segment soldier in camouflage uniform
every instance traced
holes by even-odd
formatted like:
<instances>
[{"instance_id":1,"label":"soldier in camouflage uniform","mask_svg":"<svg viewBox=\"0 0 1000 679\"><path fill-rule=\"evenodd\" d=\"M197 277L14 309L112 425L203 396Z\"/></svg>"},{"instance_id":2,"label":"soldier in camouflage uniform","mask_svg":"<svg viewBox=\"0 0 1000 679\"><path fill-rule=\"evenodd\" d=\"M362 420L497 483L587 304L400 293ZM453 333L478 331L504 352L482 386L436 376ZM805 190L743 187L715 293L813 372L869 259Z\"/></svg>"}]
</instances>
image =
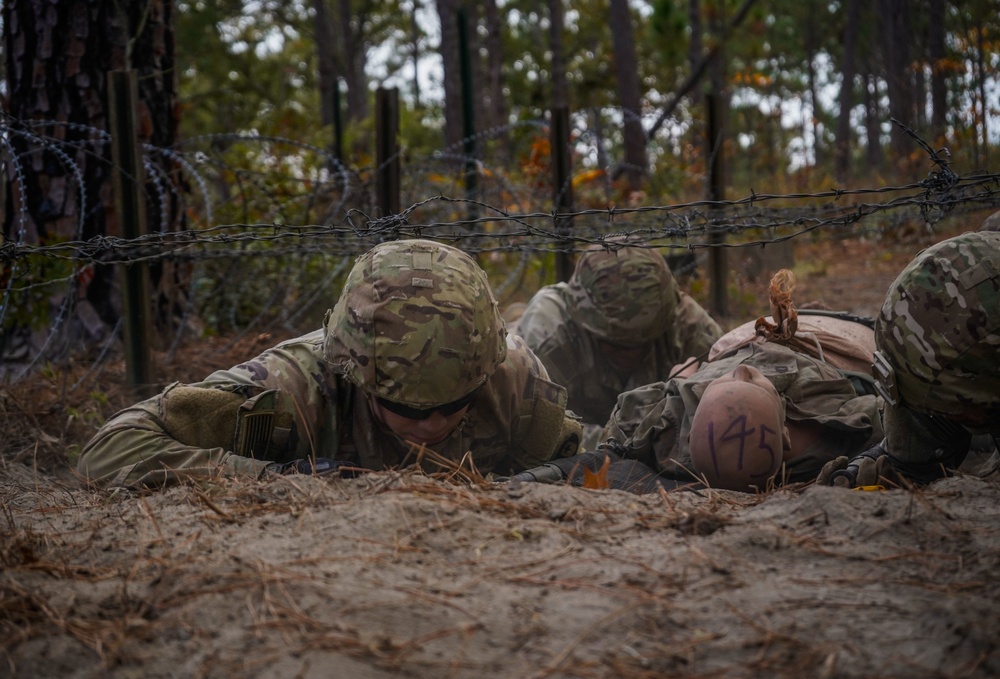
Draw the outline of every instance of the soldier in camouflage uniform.
<instances>
[{"instance_id":1,"label":"soldier in camouflage uniform","mask_svg":"<svg viewBox=\"0 0 1000 679\"><path fill-rule=\"evenodd\" d=\"M869 379L779 343L753 341L702 364L693 375L651 384L623 393L605 430L605 438L615 440L607 447L621 457L642 462L665 479L685 482L706 476L711 486L740 490L762 489L775 473L779 481L812 481L825 463L838 456L863 451L883 437L878 417L879 400ZM725 469L717 459L735 452L740 458Z\"/></svg>"},{"instance_id":2,"label":"soldier in camouflage uniform","mask_svg":"<svg viewBox=\"0 0 1000 679\"><path fill-rule=\"evenodd\" d=\"M891 285L876 322L873 372L886 403L882 413L885 440L851 461L841 458L824 467L818 482L852 487L874 485L895 473L924 484L960 466L969 452L974 434L989 438L995 453L1000 430L1000 232L983 230L950 238L920 252Z\"/></svg>"},{"instance_id":3,"label":"soldier in camouflage uniform","mask_svg":"<svg viewBox=\"0 0 1000 679\"><path fill-rule=\"evenodd\" d=\"M570 409L584 421L584 448L591 450L600 442L600 435L621 392L667 378L676 366L705 353L722 333L720 327L698 303L680 289L661 255L655 250L626 246L611 240L606 248L594 249L580 257L570 281L542 288L529 302L514 331L520 334L546 367L552 380L568 389Z\"/></svg>"},{"instance_id":4,"label":"soldier in camouflage uniform","mask_svg":"<svg viewBox=\"0 0 1000 679\"><path fill-rule=\"evenodd\" d=\"M1000 231L1000 211L998 211L989 216L980 227L979 231Z\"/></svg>"},{"instance_id":5,"label":"soldier in camouflage uniform","mask_svg":"<svg viewBox=\"0 0 1000 679\"><path fill-rule=\"evenodd\" d=\"M174 479L226 475L259 478L267 472L319 472L349 468L378 470L413 462L422 448L457 463L469 454L478 471L507 473L577 452L581 425L565 411L566 390L548 380L545 369L520 338L507 335L484 271L468 256L455 248L425 240L409 240L382 244L360 257L351 271L335 308L328 312L322 329L280 344L247 362L215 373L197 384L173 384L159 395L124 410L111 418L85 447L77 469L88 480L105 486L161 485Z\"/></svg>"}]
</instances>

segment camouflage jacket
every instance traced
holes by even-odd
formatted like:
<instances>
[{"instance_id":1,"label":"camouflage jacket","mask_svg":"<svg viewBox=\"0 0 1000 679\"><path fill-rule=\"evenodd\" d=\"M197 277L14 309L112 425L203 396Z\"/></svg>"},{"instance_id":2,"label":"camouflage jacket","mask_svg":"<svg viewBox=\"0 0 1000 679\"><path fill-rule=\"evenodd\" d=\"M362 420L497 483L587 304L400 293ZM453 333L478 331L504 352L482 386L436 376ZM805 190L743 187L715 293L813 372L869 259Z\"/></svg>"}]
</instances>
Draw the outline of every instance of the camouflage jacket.
<instances>
[{"instance_id":1,"label":"camouflage jacket","mask_svg":"<svg viewBox=\"0 0 1000 679\"><path fill-rule=\"evenodd\" d=\"M708 384L741 364L757 368L770 380L784 399L787 419L821 425L825 429L812 446L786 464L785 477L793 481L814 479L824 463L840 455L851 455L867 449L882 438L882 430L878 414L881 399L873 394L861 394L857 388L858 380L819 360L775 343L752 343L737 349L701 366L691 377L650 384L623 394L604 432L606 438L613 438L624 447L623 455L641 461L669 477L680 479L690 478L691 463L688 442L694 412Z\"/></svg>"},{"instance_id":2,"label":"camouflage jacket","mask_svg":"<svg viewBox=\"0 0 1000 679\"><path fill-rule=\"evenodd\" d=\"M518 333L544 364L552 380L568 390L568 408L581 418L584 423L602 429L616 404L619 394L649 383L665 380L674 366L688 358L706 353L723 332L703 307L687 294L681 293L675 319L667 331L653 343L648 360L635 372L623 374L603 358L596 336L574 321L569 311L568 284L559 283L543 288L533 296L513 332Z\"/></svg>"},{"instance_id":3,"label":"camouflage jacket","mask_svg":"<svg viewBox=\"0 0 1000 679\"><path fill-rule=\"evenodd\" d=\"M377 470L415 461L415 447L392 434L372 413L367 396L323 359L323 330L276 345L251 361L214 373L198 384L173 384L160 394L117 413L105 424L83 450L77 469L88 480L106 486L156 486L180 477L224 475L260 476L267 464L314 456L346 461ZM548 380L543 366L518 337L508 337L507 357L482 387L464 419L448 438L429 449L457 463L468 453L479 471L504 473L541 464L554 457L575 454L579 440L579 423L565 412L565 390ZM261 412L272 417L273 428L267 441L250 446L237 432L241 418Z\"/></svg>"}]
</instances>

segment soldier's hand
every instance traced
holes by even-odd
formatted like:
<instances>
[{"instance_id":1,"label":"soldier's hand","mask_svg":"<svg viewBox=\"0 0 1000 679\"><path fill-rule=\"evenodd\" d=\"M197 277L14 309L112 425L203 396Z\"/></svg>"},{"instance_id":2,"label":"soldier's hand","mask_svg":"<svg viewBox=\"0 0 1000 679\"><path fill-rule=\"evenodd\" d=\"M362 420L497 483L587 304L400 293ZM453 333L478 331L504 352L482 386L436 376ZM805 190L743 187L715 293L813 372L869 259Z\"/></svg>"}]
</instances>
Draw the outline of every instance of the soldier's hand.
<instances>
[{"instance_id":1,"label":"soldier's hand","mask_svg":"<svg viewBox=\"0 0 1000 679\"><path fill-rule=\"evenodd\" d=\"M494 483L528 482L549 483L557 483L563 481L565 478L563 471L557 466L553 464L546 464L538 467L526 470L509 477L498 477L494 479Z\"/></svg>"},{"instance_id":2,"label":"soldier's hand","mask_svg":"<svg viewBox=\"0 0 1000 679\"><path fill-rule=\"evenodd\" d=\"M322 458L310 458L298 459L283 463L272 463L268 465L267 470L281 475L296 474L316 475L320 476L331 475L336 475L347 478L353 478L365 470L354 463L345 461Z\"/></svg>"},{"instance_id":3,"label":"soldier's hand","mask_svg":"<svg viewBox=\"0 0 1000 679\"><path fill-rule=\"evenodd\" d=\"M820 485L834 485L832 478L833 474L846 468L848 464L849 460L847 456L840 456L825 463L818 476L816 482Z\"/></svg>"},{"instance_id":4,"label":"soldier's hand","mask_svg":"<svg viewBox=\"0 0 1000 679\"><path fill-rule=\"evenodd\" d=\"M848 488L878 486L889 469L889 459L882 445L878 444L872 448L856 456L849 461L845 456L841 456L825 464L817 479L817 483L824 485L831 485Z\"/></svg>"}]
</instances>

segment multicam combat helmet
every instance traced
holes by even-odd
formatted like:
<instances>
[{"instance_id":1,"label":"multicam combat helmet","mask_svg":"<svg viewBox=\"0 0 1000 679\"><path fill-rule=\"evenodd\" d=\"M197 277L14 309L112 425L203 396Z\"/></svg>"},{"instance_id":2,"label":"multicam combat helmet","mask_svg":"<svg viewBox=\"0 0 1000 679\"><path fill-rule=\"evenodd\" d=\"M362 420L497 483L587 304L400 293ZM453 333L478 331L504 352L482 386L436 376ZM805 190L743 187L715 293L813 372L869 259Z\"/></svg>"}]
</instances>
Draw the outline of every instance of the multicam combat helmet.
<instances>
[{"instance_id":1,"label":"multicam combat helmet","mask_svg":"<svg viewBox=\"0 0 1000 679\"><path fill-rule=\"evenodd\" d=\"M360 257L349 274L339 301L325 319L324 358L341 369L352 383L375 396L416 408L432 407L461 399L485 382L506 357L506 331L485 273L470 256L453 247L426 240L406 240L380 244Z\"/></svg>"},{"instance_id":2,"label":"multicam combat helmet","mask_svg":"<svg viewBox=\"0 0 1000 679\"><path fill-rule=\"evenodd\" d=\"M597 336L612 343L627 346L646 344L662 335L675 315L680 298L676 282L662 256L655 250L633 247L611 247L596 249L582 255L569 282L569 288L573 301L572 310L573 318L583 327Z\"/></svg>"},{"instance_id":3,"label":"multicam combat helmet","mask_svg":"<svg viewBox=\"0 0 1000 679\"><path fill-rule=\"evenodd\" d=\"M892 283L875 325L876 347L874 373L883 396L891 406L901 403L917 413L940 416L975 427L996 423L1000 417L1000 254L1000 232L970 232L946 240L920 252Z\"/></svg>"}]
</instances>

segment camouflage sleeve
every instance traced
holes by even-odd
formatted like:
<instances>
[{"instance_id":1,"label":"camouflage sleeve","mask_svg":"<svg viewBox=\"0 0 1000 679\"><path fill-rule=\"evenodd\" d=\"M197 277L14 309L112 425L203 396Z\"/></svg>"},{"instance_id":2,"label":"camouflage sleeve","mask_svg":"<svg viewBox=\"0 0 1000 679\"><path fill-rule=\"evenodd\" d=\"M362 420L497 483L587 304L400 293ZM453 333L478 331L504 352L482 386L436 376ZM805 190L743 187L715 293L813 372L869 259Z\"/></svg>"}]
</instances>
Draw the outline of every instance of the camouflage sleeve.
<instances>
[{"instance_id":1,"label":"camouflage sleeve","mask_svg":"<svg viewBox=\"0 0 1000 679\"><path fill-rule=\"evenodd\" d=\"M103 486L159 486L181 477L207 477L223 475L259 476L268 462L235 455L231 450L238 408L247 400L238 392L174 384L159 395L119 412L104 425L84 448L78 464L78 471L87 481Z\"/></svg>"},{"instance_id":2,"label":"camouflage sleeve","mask_svg":"<svg viewBox=\"0 0 1000 679\"><path fill-rule=\"evenodd\" d=\"M518 325L518 331L526 344L547 371L547 379L566 388L570 398L570 406L580 415L586 417L586 409L581 407L579 400L584 392L586 381L594 378L593 358L579 327L570 317L565 299L558 284L541 289L532 299ZM600 427L604 427L606 412L593 423Z\"/></svg>"},{"instance_id":3,"label":"camouflage sleeve","mask_svg":"<svg viewBox=\"0 0 1000 679\"><path fill-rule=\"evenodd\" d=\"M676 451L678 434L684 411L683 399L673 393L670 382L657 382L621 394L604 431L604 439L614 438L624 449L624 455L662 471L668 471L671 465L667 462Z\"/></svg>"},{"instance_id":4,"label":"camouflage sleeve","mask_svg":"<svg viewBox=\"0 0 1000 679\"><path fill-rule=\"evenodd\" d=\"M565 302L559 293L557 286L546 286L539 290L529 301L521 317L511 330L512 333L520 336L532 351L537 353L544 343L555 335L560 327L565 323L568 316Z\"/></svg>"},{"instance_id":5,"label":"camouflage sleeve","mask_svg":"<svg viewBox=\"0 0 1000 679\"><path fill-rule=\"evenodd\" d=\"M935 418L917 413L905 407L885 405L881 415L886 441L886 450L894 464L900 466L905 473L908 467L921 470L927 467L942 466L953 469L962 464L970 449L972 435L961 425L943 418Z\"/></svg>"},{"instance_id":6,"label":"camouflage sleeve","mask_svg":"<svg viewBox=\"0 0 1000 679\"><path fill-rule=\"evenodd\" d=\"M323 419L325 403L320 363L316 358L314 337L308 336L280 345L241 365L214 373L202 382L190 385L173 384L158 395L124 410L112 417L84 447L77 468L86 480L104 486L142 485L161 485L181 476L241 475L258 476L269 460L279 461L307 454ZM262 394L273 390L277 394L271 430L273 437L264 446L264 451L236 450L237 417ZM271 445L280 434L280 445Z\"/></svg>"},{"instance_id":7,"label":"camouflage sleeve","mask_svg":"<svg viewBox=\"0 0 1000 679\"><path fill-rule=\"evenodd\" d=\"M686 293L681 293L681 301L678 307L677 314L678 336L681 342L681 360L691 356L699 356L709 351L713 345L723 334L720 326L701 305Z\"/></svg>"}]
</instances>

